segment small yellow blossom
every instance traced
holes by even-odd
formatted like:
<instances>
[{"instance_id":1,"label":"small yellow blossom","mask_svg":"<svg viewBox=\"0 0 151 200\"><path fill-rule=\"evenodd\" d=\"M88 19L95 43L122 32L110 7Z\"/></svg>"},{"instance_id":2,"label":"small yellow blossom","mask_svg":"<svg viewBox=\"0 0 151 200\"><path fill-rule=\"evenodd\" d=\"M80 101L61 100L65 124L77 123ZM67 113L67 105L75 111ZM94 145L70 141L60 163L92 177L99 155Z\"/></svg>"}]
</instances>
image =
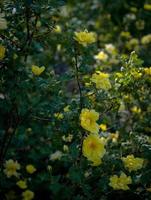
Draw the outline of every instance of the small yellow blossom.
<instances>
[{"instance_id":1,"label":"small yellow blossom","mask_svg":"<svg viewBox=\"0 0 151 200\"><path fill-rule=\"evenodd\" d=\"M119 137L119 133L117 131L116 133L112 133L109 135L109 139L111 139L113 143L116 143Z\"/></svg>"},{"instance_id":2,"label":"small yellow blossom","mask_svg":"<svg viewBox=\"0 0 151 200\"><path fill-rule=\"evenodd\" d=\"M134 70L132 70L131 73L135 79L139 79L142 75L142 73L138 71Z\"/></svg>"},{"instance_id":3,"label":"small yellow blossom","mask_svg":"<svg viewBox=\"0 0 151 200\"><path fill-rule=\"evenodd\" d=\"M34 197L34 192L30 191L31 190L27 190L22 193L23 200L32 200Z\"/></svg>"},{"instance_id":4,"label":"small yellow blossom","mask_svg":"<svg viewBox=\"0 0 151 200\"><path fill-rule=\"evenodd\" d=\"M151 34L149 34L144 36L143 36L141 40L141 42L143 45L147 45L147 44L151 43Z\"/></svg>"},{"instance_id":5,"label":"small yellow blossom","mask_svg":"<svg viewBox=\"0 0 151 200\"><path fill-rule=\"evenodd\" d=\"M100 72L96 72L98 73L94 73L92 76L91 81L96 84L96 88L98 89L109 90L111 88L111 84L109 80L109 74Z\"/></svg>"},{"instance_id":6,"label":"small yellow blossom","mask_svg":"<svg viewBox=\"0 0 151 200\"><path fill-rule=\"evenodd\" d=\"M124 164L125 168L127 168L129 172L134 171L136 171L142 168L143 167L144 159L136 157L133 156L135 155L128 155L127 157L123 157L122 160Z\"/></svg>"},{"instance_id":7,"label":"small yellow blossom","mask_svg":"<svg viewBox=\"0 0 151 200\"><path fill-rule=\"evenodd\" d=\"M4 172L9 179L11 176L16 176L17 178L19 174L18 174L17 170L21 169L20 168L20 164L16 161L12 161L14 160L10 159L6 161L4 165L5 169L4 168Z\"/></svg>"},{"instance_id":8,"label":"small yellow blossom","mask_svg":"<svg viewBox=\"0 0 151 200\"><path fill-rule=\"evenodd\" d=\"M144 9L150 11L151 11L151 4L144 4Z\"/></svg>"},{"instance_id":9,"label":"small yellow blossom","mask_svg":"<svg viewBox=\"0 0 151 200\"><path fill-rule=\"evenodd\" d=\"M37 65L32 65L32 71L34 75L38 76L42 74L42 73L45 69L45 67L44 66L40 67L36 66Z\"/></svg>"},{"instance_id":10,"label":"small yellow blossom","mask_svg":"<svg viewBox=\"0 0 151 200\"><path fill-rule=\"evenodd\" d=\"M83 108L80 115L81 125L85 130L92 132L90 133L98 133L99 131L99 126L96 122L99 118L99 113L98 113L94 110L93 109L91 110L85 108L84 110Z\"/></svg>"},{"instance_id":11,"label":"small yellow blossom","mask_svg":"<svg viewBox=\"0 0 151 200\"><path fill-rule=\"evenodd\" d=\"M117 78L122 78L123 76L124 75L120 72L116 72L115 74Z\"/></svg>"},{"instance_id":12,"label":"small yellow blossom","mask_svg":"<svg viewBox=\"0 0 151 200\"><path fill-rule=\"evenodd\" d=\"M106 151L104 147L104 143L99 136L100 135L93 135L91 134L85 138L83 142L82 150L83 154L87 159L93 163L93 164L91 165L96 166L100 165L102 161L101 160L101 159L104 155Z\"/></svg>"},{"instance_id":13,"label":"small yellow blossom","mask_svg":"<svg viewBox=\"0 0 151 200\"><path fill-rule=\"evenodd\" d=\"M6 50L4 46L0 45L0 61L4 59Z\"/></svg>"},{"instance_id":14,"label":"small yellow blossom","mask_svg":"<svg viewBox=\"0 0 151 200\"><path fill-rule=\"evenodd\" d=\"M60 25L56 25L53 30L53 32L57 33L61 33L62 31L61 26Z\"/></svg>"},{"instance_id":15,"label":"small yellow blossom","mask_svg":"<svg viewBox=\"0 0 151 200\"><path fill-rule=\"evenodd\" d=\"M144 73L151 76L151 67L147 68L144 68Z\"/></svg>"},{"instance_id":16,"label":"small yellow blossom","mask_svg":"<svg viewBox=\"0 0 151 200\"><path fill-rule=\"evenodd\" d=\"M57 150L57 151L52 154L51 153L50 160L55 161L56 160L60 160L62 156L63 155L61 151Z\"/></svg>"},{"instance_id":17,"label":"small yellow blossom","mask_svg":"<svg viewBox=\"0 0 151 200\"><path fill-rule=\"evenodd\" d=\"M107 128L106 124L100 124L100 128L102 131L106 131L107 129Z\"/></svg>"},{"instance_id":18,"label":"small yellow blossom","mask_svg":"<svg viewBox=\"0 0 151 200\"><path fill-rule=\"evenodd\" d=\"M31 164L30 164L26 166L26 170L29 174L33 174L36 170L36 168Z\"/></svg>"},{"instance_id":19,"label":"small yellow blossom","mask_svg":"<svg viewBox=\"0 0 151 200\"><path fill-rule=\"evenodd\" d=\"M71 142L73 138L73 136L74 135L70 134L66 137L64 134L62 137L63 141L67 142Z\"/></svg>"},{"instance_id":20,"label":"small yellow blossom","mask_svg":"<svg viewBox=\"0 0 151 200\"><path fill-rule=\"evenodd\" d=\"M126 38L127 39L131 38L131 36L130 32L128 32L122 31L120 35L121 35L122 38Z\"/></svg>"},{"instance_id":21,"label":"small yellow blossom","mask_svg":"<svg viewBox=\"0 0 151 200\"><path fill-rule=\"evenodd\" d=\"M119 177L116 175L114 175L110 177L110 181L109 185L115 190L129 190L129 186L128 185L132 183L132 181L131 177L126 175L126 174L122 172L120 176Z\"/></svg>"},{"instance_id":22,"label":"small yellow blossom","mask_svg":"<svg viewBox=\"0 0 151 200\"><path fill-rule=\"evenodd\" d=\"M96 42L96 34L92 32L88 32L86 29L85 31L77 32L73 33L75 34L74 38L78 43L84 45L82 46L87 46L89 44Z\"/></svg>"},{"instance_id":23,"label":"small yellow blossom","mask_svg":"<svg viewBox=\"0 0 151 200\"><path fill-rule=\"evenodd\" d=\"M126 45L127 49L130 50L135 50L133 49L137 50L138 49L139 41L137 38L133 38L127 42Z\"/></svg>"},{"instance_id":24,"label":"small yellow blossom","mask_svg":"<svg viewBox=\"0 0 151 200\"><path fill-rule=\"evenodd\" d=\"M134 105L131 109L132 112L137 114L141 113L141 109L139 107L135 106Z\"/></svg>"},{"instance_id":25,"label":"small yellow blossom","mask_svg":"<svg viewBox=\"0 0 151 200\"><path fill-rule=\"evenodd\" d=\"M48 164L47 169L50 173L52 171L52 167L53 166L49 165Z\"/></svg>"},{"instance_id":26,"label":"small yellow blossom","mask_svg":"<svg viewBox=\"0 0 151 200\"><path fill-rule=\"evenodd\" d=\"M64 145L63 148L64 152L68 152L69 150L68 146L66 145Z\"/></svg>"},{"instance_id":27,"label":"small yellow blossom","mask_svg":"<svg viewBox=\"0 0 151 200\"><path fill-rule=\"evenodd\" d=\"M95 54L94 58L101 61L106 61L108 59L108 55L102 51L100 51L96 56Z\"/></svg>"},{"instance_id":28,"label":"small yellow blossom","mask_svg":"<svg viewBox=\"0 0 151 200\"><path fill-rule=\"evenodd\" d=\"M54 116L58 119L60 120L64 118L63 114L61 113L55 113Z\"/></svg>"},{"instance_id":29,"label":"small yellow blossom","mask_svg":"<svg viewBox=\"0 0 151 200\"><path fill-rule=\"evenodd\" d=\"M16 184L19 188L24 189L28 188L27 187L27 185L26 181L22 180L19 180Z\"/></svg>"},{"instance_id":30,"label":"small yellow blossom","mask_svg":"<svg viewBox=\"0 0 151 200\"><path fill-rule=\"evenodd\" d=\"M116 52L116 49L114 45L112 44L107 44L105 45L105 49L108 53L113 54L117 53Z\"/></svg>"}]
</instances>

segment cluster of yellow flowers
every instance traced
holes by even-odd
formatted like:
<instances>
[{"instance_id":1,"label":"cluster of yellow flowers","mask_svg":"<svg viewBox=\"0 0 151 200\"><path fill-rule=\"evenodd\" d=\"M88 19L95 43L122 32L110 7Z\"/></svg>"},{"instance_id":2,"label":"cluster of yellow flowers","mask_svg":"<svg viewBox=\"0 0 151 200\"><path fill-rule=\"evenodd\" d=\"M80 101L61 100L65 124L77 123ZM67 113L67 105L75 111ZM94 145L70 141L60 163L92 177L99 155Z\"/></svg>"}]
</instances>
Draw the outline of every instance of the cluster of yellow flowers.
<instances>
[{"instance_id":1,"label":"cluster of yellow flowers","mask_svg":"<svg viewBox=\"0 0 151 200\"><path fill-rule=\"evenodd\" d=\"M129 172L134 171L136 171L142 168L143 167L144 159L136 157L133 156L135 155L128 155L127 157L123 157L122 160L126 169L128 169Z\"/></svg>"},{"instance_id":2,"label":"cluster of yellow flowers","mask_svg":"<svg viewBox=\"0 0 151 200\"><path fill-rule=\"evenodd\" d=\"M122 172L120 176L119 177L116 175L114 175L110 177L110 181L109 185L115 190L129 190L129 186L128 185L132 183L132 181L131 177L126 175L126 174Z\"/></svg>"},{"instance_id":3,"label":"cluster of yellow flowers","mask_svg":"<svg viewBox=\"0 0 151 200\"><path fill-rule=\"evenodd\" d=\"M96 88L98 89L109 90L111 88L111 84L109 78L109 74L98 71L92 75L91 81L96 84Z\"/></svg>"},{"instance_id":4,"label":"cluster of yellow flowers","mask_svg":"<svg viewBox=\"0 0 151 200\"><path fill-rule=\"evenodd\" d=\"M36 66L37 65L32 65L32 73L37 76L41 75L42 73L45 69L45 67L44 66L40 67Z\"/></svg>"},{"instance_id":5,"label":"cluster of yellow flowers","mask_svg":"<svg viewBox=\"0 0 151 200\"><path fill-rule=\"evenodd\" d=\"M96 122L99 118L99 113L98 113L94 110L93 109L91 110L84 108L86 109L82 109L80 116L81 124L82 127L86 130L90 132L90 136L89 134L86 138L84 138L83 142L82 151L84 156L90 161L91 161L93 166L97 166L101 164L101 159L104 155L106 151L104 145L105 147L105 141L100 137L98 133L100 128L97 122Z\"/></svg>"},{"instance_id":6,"label":"cluster of yellow flowers","mask_svg":"<svg viewBox=\"0 0 151 200\"><path fill-rule=\"evenodd\" d=\"M88 46L86 45L91 44L95 42L96 42L96 34L93 32L88 32L86 29L85 31L77 32L75 32L75 34L74 39L80 44L84 46Z\"/></svg>"},{"instance_id":7,"label":"cluster of yellow flowers","mask_svg":"<svg viewBox=\"0 0 151 200\"><path fill-rule=\"evenodd\" d=\"M0 45L0 61L4 59L6 50L4 46Z\"/></svg>"},{"instance_id":8,"label":"cluster of yellow flowers","mask_svg":"<svg viewBox=\"0 0 151 200\"><path fill-rule=\"evenodd\" d=\"M21 167L19 163L17 162L19 161L15 161L11 159L10 159L6 161L4 165L4 172L9 179L10 177L14 176L18 178L19 178L20 174L18 173L18 169L19 171ZM26 191L22 192L22 196L23 198L21 199L26 200L32 200L34 197L34 192L33 192L29 190L25 190ZM24 190L25 189L27 189L28 185L27 186L27 181L21 179L16 182L16 184L19 188ZM30 164L26 166L26 170L29 174L33 174L36 170L36 168L31 164Z\"/></svg>"}]
</instances>

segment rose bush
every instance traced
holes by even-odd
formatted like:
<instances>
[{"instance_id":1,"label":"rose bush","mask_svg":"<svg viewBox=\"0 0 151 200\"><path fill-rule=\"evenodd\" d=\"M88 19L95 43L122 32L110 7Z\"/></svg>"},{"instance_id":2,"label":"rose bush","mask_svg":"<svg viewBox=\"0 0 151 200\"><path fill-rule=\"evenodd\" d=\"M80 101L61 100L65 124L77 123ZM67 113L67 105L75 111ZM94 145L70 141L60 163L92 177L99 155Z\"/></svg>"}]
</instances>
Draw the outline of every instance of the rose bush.
<instances>
[{"instance_id":1,"label":"rose bush","mask_svg":"<svg viewBox=\"0 0 151 200\"><path fill-rule=\"evenodd\" d=\"M0 21L0 199L5 200L30 200L34 199L55 200L77 200L94 199L109 200L142 199L149 200L151 189L151 123L151 96L150 92L151 84L151 35L150 31L151 25L150 17L151 9L151 1L131 0L113 1L95 0L91 1L73 0L64 1L60 0L1 0L0 4L1 8Z\"/></svg>"}]
</instances>

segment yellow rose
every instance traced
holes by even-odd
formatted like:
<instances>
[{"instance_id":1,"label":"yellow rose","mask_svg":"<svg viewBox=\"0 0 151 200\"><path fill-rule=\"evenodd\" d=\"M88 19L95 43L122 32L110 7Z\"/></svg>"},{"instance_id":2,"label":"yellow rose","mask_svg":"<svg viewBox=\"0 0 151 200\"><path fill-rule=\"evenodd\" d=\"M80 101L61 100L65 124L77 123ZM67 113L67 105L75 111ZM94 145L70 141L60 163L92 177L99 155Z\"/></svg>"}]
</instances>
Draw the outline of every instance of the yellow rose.
<instances>
[{"instance_id":1,"label":"yellow rose","mask_svg":"<svg viewBox=\"0 0 151 200\"><path fill-rule=\"evenodd\" d=\"M27 187L27 185L26 181L22 180L19 180L16 184L19 188L24 189L28 188Z\"/></svg>"},{"instance_id":2,"label":"yellow rose","mask_svg":"<svg viewBox=\"0 0 151 200\"><path fill-rule=\"evenodd\" d=\"M96 84L96 88L98 89L109 90L111 88L111 84L109 80L109 74L100 72L98 70L98 72L93 74L91 80L92 82Z\"/></svg>"},{"instance_id":3,"label":"yellow rose","mask_svg":"<svg viewBox=\"0 0 151 200\"><path fill-rule=\"evenodd\" d=\"M45 67L44 66L40 67L36 66L37 65L32 65L32 73L37 76L41 75L42 73L45 69Z\"/></svg>"},{"instance_id":4,"label":"yellow rose","mask_svg":"<svg viewBox=\"0 0 151 200\"><path fill-rule=\"evenodd\" d=\"M87 46L89 44L96 42L96 34L92 32L88 32L86 29L85 31L77 32L74 33L75 37L74 35L74 38L78 43L84 45L82 46Z\"/></svg>"},{"instance_id":5,"label":"yellow rose","mask_svg":"<svg viewBox=\"0 0 151 200\"><path fill-rule=\"evenodd\" d=\"M105 143L104 142L99 136L100 135L93 135L91 134L85 138L83 142L82 150L83 154L87 159L93 163L92 165L95 166L97 166L101 164L101 159L104 155L106 151L104 147Z\"/></svg>"},{"instance_id":6,"label":"yellow rose","mask_svg":"<svg viewBox=\"0 0 151 200\"><path fill-rule=\"evenodd\" d=\"M128 155L127 157L123 157L122 160L124 164L125 168L127 168L129 172L134 171L136 171L142 168L143 167L144 159L136 157L133 156L135 155Z\"/></svg>"},{"instance_id":7,"label":"yellow rose","mask_svg":"<svg viewBox=\"0 0 151 200\"><path fill-rule=\"evenodd\" d=\"M36 168L32 165L30 164L26 166L26 170L29 174L33 174L36 170Z\"/></svg>"},{"instance_id":8,"label":"yellow rose","mask_svg":"<svg viewBox=\"0 0 151 200\"><path fill-rule=\"evenodd\" d=\"M81 126L86 130L92 133L98 133L99 131L99 126L96 122L99 118L99 112L98 114L95 110L83 109L82 110L80 116Z\"/></svg>"},{"instance_id":9,"label":"yellow rose","mask_svg":"<svg viewBox=\"0 0 151 200\"><path fill-rule=\"evenodd\" d=\"M23 200L32 200L34 197L34 193L32 191L28 190L24 191L22 194Z\"/></svg>"},{"instance_id":10,"label":"yellow rose","mask_svg":"<svg viewBox=\"0 0 151 200\"><path fill-rule=\"evenodd\" d=\"M14 160L10 159L6 161L4 165L5 169L4 168L4 172L9 179L11 176L15 176L18 177L19 175L17 171L18 170L20 169L20 164L16 161L12 161Z\"/></svg>"},{"instance_id":11,"label":"yellow rose","mask_svg":"<svg viewBox=\"0 0 151 200\"><path fill-rule=\"evenodd\" d=\"M119 177L116 175L114 175L110 177L110 181L109 185L115 190L129 190L129 186L128 185L132 183L132 180L130 176L128 176L122 172L120 176Z\"/></svg>"}]
</instances>

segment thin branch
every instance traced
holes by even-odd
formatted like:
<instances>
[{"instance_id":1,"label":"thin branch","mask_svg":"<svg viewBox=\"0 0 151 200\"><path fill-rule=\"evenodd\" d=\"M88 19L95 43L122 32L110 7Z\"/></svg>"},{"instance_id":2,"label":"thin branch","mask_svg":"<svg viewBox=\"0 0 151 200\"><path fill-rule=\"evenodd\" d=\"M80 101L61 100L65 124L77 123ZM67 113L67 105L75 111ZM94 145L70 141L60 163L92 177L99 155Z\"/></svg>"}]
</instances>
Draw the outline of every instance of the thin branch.
<instances>
[{"instance_id":1,"label":"thin branch","mask_svg":"<svg viewBox=\"0 0 151 200\"><path fill-rule=\"evenodd\" d=\"M78 60L78 56L76 44L75 44L74 48L75 58L75 74L78 87L80 99L80 109L81 111L83 106L82 95L82 89L80 83L79 73Z\"/></svg>"}]
</instances>

